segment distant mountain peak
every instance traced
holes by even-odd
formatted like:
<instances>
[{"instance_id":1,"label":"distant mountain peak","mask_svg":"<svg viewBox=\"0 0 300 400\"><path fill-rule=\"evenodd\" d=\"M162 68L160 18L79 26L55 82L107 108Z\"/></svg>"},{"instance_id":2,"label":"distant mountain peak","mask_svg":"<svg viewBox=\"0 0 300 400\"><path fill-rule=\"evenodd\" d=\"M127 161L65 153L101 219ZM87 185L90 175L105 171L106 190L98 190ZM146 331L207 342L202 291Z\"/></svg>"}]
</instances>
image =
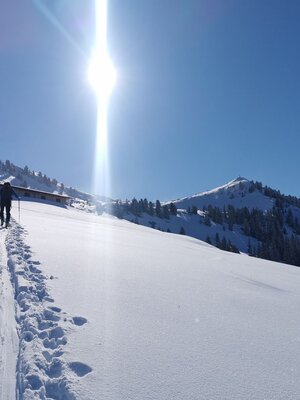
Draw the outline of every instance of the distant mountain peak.
<instances>
[{"instance_id":1,"label":"distant mountain peak","mask_svg":"<svg viewBox=\"0 0 300 400\"><path fill-rule=\"evenodd\" d=\"M221 191L226 190L237 187L240 184L247 184L251 182L246 178L240 176L235 179L223 185L207 191L195 194L195 195L188 197L191 198L207 195L214 194Z\"/></svg>"},{"instance_id":2,"label":"distant mountain peak","mask_svg":"<svg viewBox=\"0 0 300 400\"><path fill-rule=\"evenodd\" d=\"M239 175L237 178L223 185L207 191L179 199L173 201L178 209L187 209L194 206L200 209L207 207L209 205L221 208L228 206L229 204L237 208L241 208L246 207L250 209L257 208L264 211L271 209L274 203L274 200L264 194L263 192L256 189L252 181Z\"/></svg>"},{"instance_id":3,"label":"distant mountain peak","mask_svg":"<svg viewBox=\"0 0 300 400\"><path fill-rule=\"evenodd\" d=\"M237 178L230 182L231 183L237 182L241 182L244 181L248 182L250 181L246 178L239 176Z\"/></svg>"}]
</instances>

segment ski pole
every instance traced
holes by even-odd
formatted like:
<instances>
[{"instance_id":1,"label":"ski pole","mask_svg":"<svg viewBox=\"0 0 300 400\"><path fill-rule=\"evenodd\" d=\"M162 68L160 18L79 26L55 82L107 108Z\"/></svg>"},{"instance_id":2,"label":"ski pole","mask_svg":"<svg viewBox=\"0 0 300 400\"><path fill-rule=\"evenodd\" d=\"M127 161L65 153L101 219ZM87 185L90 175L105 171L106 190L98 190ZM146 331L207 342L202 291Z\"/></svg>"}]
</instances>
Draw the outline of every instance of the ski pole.
<instances>
[{"instance_id":1,"label":"ski pole","mask_svg":"<svg viewBox=\"0 0 300 400\"><path fill-rule=\"evenodd\" d=\"M19 225L20 223L20 199L18 199L18 207L19 221Z\"/></svg>"}]
</instances>

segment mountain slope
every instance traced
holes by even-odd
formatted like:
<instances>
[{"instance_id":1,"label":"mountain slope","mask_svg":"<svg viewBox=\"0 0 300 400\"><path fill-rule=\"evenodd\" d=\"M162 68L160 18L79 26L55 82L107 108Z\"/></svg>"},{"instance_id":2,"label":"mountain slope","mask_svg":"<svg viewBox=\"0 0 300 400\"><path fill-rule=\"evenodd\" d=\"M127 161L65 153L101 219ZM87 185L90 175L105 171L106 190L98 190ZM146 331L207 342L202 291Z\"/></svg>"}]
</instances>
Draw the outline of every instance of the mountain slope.
<instances>
[{"instance_id":1,"label":"mountain slope","mask_svg":"<svg viewBox=\"0 0 300 400\"><path fill-rule=\"evenodd\" d=\"M182 233L208 242L222 249L235 252L243 252L253 256L300 266L300 200L292 196L284 196L278 191L267 187L258 182L254 182L240 177L222 186L212 190L169 202L153 205L145 199L138 201L134 198L131 203L118 201L99 196L93 196L65 186L54 179L50 179L41 173L30 171L28 167L20 168L7 161L0 163L0 183L8 179L13 184L51 192L68 194L72 199L70 203L74 208L100 214L106 212L142 225L174 233Z\"/></svg>"},{"instance_id":2,"label":"mountain slope","mask_svg":"<svg viewBox=\"0 0 300 400\"><path fill-rule=\"evenodd\" d=\"M47 192L67 195L73 198L82 199L80 200L90 201L93 197L89 194L70 187L65 186L63 183L59 183L56 179L51 179L44 174L40 172L31 171L26 165L24 168L19 167L7 160L6 162L0 161L0 184L8 181L15 186L19 186Z\"/></svg>"},{"instance_id":3,"label":"mountain slope","mask_svg":"<svg viewBox=\"0 0 300 400\"><path fill-rule=\"evenodd\" d=\"M209 205L221 208L225 206L231 205L237 208L247 207L250 211L254 208L266 211L271 209L274 204L274 200L266 196L253 185L253 182L251 182L245 178L240 177L222 186L209 191L200 193L195 195L172 201L180 209L187 209L194 206L201 209L205 208Z\"/></svg>"},{"instance_id":4,"label":"mountain slope","mask_svg":"<svg viewBox=\"0 0 300 400\"><path fill-rule=\"evenodd\" d=\"M157 200L156 205L141 198L139 202L135 199L130 203L117 204L114 211L115 215L146 226L174 233L182 233L208 242L222 249L236 252L241 251L257 257L278 261L300 266L300 200L295 197L283 195L278 191L265 186L258 182L249 181L244 178L238 178L226 184L215 189L171 202L167 202L162 205Z\"/></svg>"},{"instance_id":5,"label":"mountain slope","mask_svg":"<svg viewBox=\"0 0 300 400\"><path fill-rule=\"evenodd\" d=\"M14 225L6 240L10 271L17 291L18 313L18 325L21 343L18 365L20 399L43 399L86 400L103 398L107 400L126 399L136 400L145 399L204 400L239 399L296 399L299 392L298 368L300 352L298 344L300 295L300 269L294 267L221 251L200 241L179 235L171 235L109 217L102 217L44 204L26 202L22 215L22 228Z\"/></svg>"}]
</instances>

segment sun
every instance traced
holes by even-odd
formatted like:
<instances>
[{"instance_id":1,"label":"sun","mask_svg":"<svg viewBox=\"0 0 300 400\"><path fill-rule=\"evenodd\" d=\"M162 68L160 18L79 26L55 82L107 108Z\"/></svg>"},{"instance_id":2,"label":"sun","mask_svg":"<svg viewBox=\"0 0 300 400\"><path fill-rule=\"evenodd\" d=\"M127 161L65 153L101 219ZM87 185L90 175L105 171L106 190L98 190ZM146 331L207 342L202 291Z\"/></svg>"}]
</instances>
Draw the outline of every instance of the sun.
<instances>
[{"instance_id":1,"label":"sun","mask_svg":"<svg viewBox=\"0 0 300 400\"><path fill-rule=\"evenodd\" d=\"M89 62L87 76L88 74L88 80L100 101L105 99L107 100L111 93L116 83L117 77L116 69L107 54L99 51L95 50Z\"/></svg>"},{"instance_id":2,"label":"sun","mask_svg":"<svg viewBox=\"0 0 300 400\"><path fill-rule=\"evenodd\" d=\"M98 100L107 101L115 85L117 76L115 67L110 59L107 46L107 0L95 0L96 20L96 36L95 44L90 61L89 61L87 73L88 80L93 89L95 90Z\"/></svg>"}]
</instances>

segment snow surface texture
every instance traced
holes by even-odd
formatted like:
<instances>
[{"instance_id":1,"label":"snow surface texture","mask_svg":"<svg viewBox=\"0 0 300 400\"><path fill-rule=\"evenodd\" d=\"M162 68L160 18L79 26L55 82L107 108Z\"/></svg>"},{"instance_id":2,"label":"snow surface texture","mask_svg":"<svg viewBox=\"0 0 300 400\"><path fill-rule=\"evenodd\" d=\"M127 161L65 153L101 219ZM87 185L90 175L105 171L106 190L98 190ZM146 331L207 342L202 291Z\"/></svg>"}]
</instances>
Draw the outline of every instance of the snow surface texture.
<instances>
[{"instance_id":1,"label":"snow surface texture","mask_svg":"<svg viewBox=\"0 0 300 400\"><path fill-rule=\"evenodd\" d=\"M17 319L20 339L17 372L17 398L26 400L35 399L76 399L70 388L73 379L72 375L83 376L91 371L90 367L76 361L67 365L63 360L64 348L67 343L67 332L70 332L72 325L82 325L87 321L83 318L77 317L73 318L69 316L59 308L53 305L54 300L49 296L46 286L47 278L39 268L40 262L32 259L31 248L24 243L25 230L15 223L6 238L6 245L8 257L7 264L12 277L15 291L15 296L18 307Z\"/></svg>"},{"instance_id":2,"label":"snow surface texture","mask_svg":"<svg viewBox=\"0 0 300 400\"><path fill-rule=\"evenodd\" d=\"M163 400L275 399L298 399L300 390L299 372L300 344L299 290L300 276L299 268L221 251L193 238L161 232L109 217L99 217L72 209L65 209L44 204L26 202L22 206L21 220L23 228L15 224L7 237L8 264L13 278L19 312L17 318L20 335L20 348L18 358L18 379L19 399L138 400L144 399Z\"/></svg>"},{"instance_id":3,"label":"snow surface texture","mask_svg":"<svg viewBox=\"0 0 300 400\"><path fill-rule=\"evenodd\" d=\"M15 376L17 355L18 351L18 340L16 328L15 316L14 297L9 273L6 267L7 265L7 259L4 241L7 233L5 229L1 229L0 236L0 400L10 400L15 399L16 383Z\"/></svg>"},{"instance_id":4,"label":"snow surface texture","mask_svg":"<svg viewBox=\"0 0 300 400\"><path fill-rule=\"evenodd\" d=\"M234 224L234 228L231 232L229 229L224 230L223 224L217 224L211 221L211 227L204 224L204 213L198 212L198 215L189 215L187 212L179 210L177 216L172 216L168 219L163 219L156 216L149 216L149 214L143 213L138 217L131 214L124 214L124 219L149 227L155 227L155 229L161 230L167 232L169 228L171 233L179 233L181 228L184 228L185 234L192 237L205 241L208 236L214 240L216 234L219 234L220 238L225 237L233 243L242 252L247 253L249 237L244 234L240 226ZM251 238L251 243L257 245L257 239Z\"/></svg>"}]
</instances>

